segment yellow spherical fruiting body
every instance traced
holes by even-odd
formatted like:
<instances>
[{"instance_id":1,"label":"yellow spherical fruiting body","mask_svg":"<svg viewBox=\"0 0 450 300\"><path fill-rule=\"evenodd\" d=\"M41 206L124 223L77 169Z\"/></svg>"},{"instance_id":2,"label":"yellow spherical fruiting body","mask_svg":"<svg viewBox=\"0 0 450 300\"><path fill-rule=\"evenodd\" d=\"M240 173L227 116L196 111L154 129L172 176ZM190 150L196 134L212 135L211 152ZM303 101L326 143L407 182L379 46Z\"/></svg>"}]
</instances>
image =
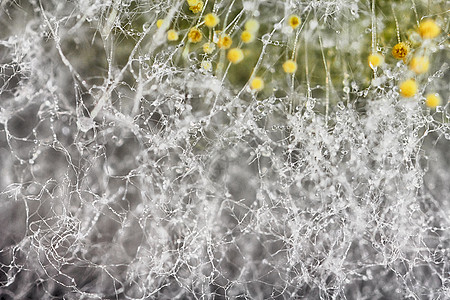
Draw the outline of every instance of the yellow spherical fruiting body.
<instances>
[{"instance_id":1,"label":"yellow spherical fruiting body","mask_svg":"<svg viewBox=\"0 0 450 300\"><path fill-rule=\"evenodd\" d=\"M168 30L167 35L167 39L170 41L177 41L179 37L177 32L175 30L171 29L172 30Z\"/></svg>"},{"instance_id":2,"label":"yellow spherical fruiting body","mask_svg":"<svg viewBox=\"0 0 450 300\"><path fill-rule=\"evenodd\" d=\"M232 43L232 39L228 34L225 34L221 35L217 43L217 46L221 49L229 49L231 47Z\"/></svg>"},{"instance_id":3,"label":"yellow spherical fruiting body","mask_svg":"<svg viewBox=\"0 0 450 300\"><path fill-rule=\"evenodd\" d=\"M240 62L244 59L244 55L242 50L238 48L233 48L228 51L227 57L230 62L234 64L236 64Z\"/></svg>"},{"instance_id":4,"label":"yellow spherical fruiting body","mask_svg":"<svg viewBox=\"0 0 450 300\"><path fill-rule=\"evenodd\" d=\"M297 68L297 63L295 61L291 60L288 60L284 62L282 66L284 71L285 72L291 74L296 72Z\"/></svg>"},{"instance_id":5,"label":"yellow spherical fruiting body","mask_svg":"<svg viewBox=\"0 0 450 300\"><path fill-rule=\"evenodd\" d=\"M399 87L400 91L400 94L404 97L408 97L406 98L412 97L417 93L417 89L418 89L416 81L413 79L409 79L400 83Z\"/></svg>"},{"instance_id":6,"label":"yellow spherical fruiting body","mask_svg":"<svg viewBox=\"0 0 450 300\"><path fill-rule=\"evenodd\" d=\"M262 78L257 76L252 79L250 83L250 88L255 91L261 91L264 87L264 82Z\"/></svg>"},{"instance_id":7,"label":"yellow spherical fruiting body","mask_svg":"<svg viewBox=\"0 0 450 300\"><path fill-rule=\"evenodd\" d=\"M255 33L259 30L260 25L258 21L257 20L252 18L247 21L246 22L244 26L245 30L250 32Z\"/></svg>"},{"instance_id":8,"label":"yellow spherical fruiting body","mask_svg":"<svg viewBox=\"0 0 450 300\"><path fill-rule=\"evenodd\" d=\"M397 59L402 59L406 57L409 52L409 47L406 43L402 42L400 42L393 47L392 51L392 55Z\"/></svg>"},{"instance_id":9,"label":"yellow spherical fruiting body","mask_svg":"<svg viewBox=\"0 0 450 300\"><path fill-rule=\"evenodd\" d=\"M202 34L197 28L193 27L194 28L191 28L188 34L188 40L192 43L197 43L201 41L202 39Z\"/></svg>"},{"instance_id":10,"label":"yellow spherical fruiting body","mask_svg":"<svg viewBox=\"0 0 450 300\"><path fill-rule=\"evenodd\" d=\"M210 13L206 15L205 14L204 21L206 26L210 28L212 28L216 26L220 21L219 17L214 13Z\"/></svg>"},{"instance_id":11,"label":"yellow spherical fruiting body","mask_svg":"<svg viewBox=\"0 0 450 300\"><path fill-rule=\"evenodd\" d=\"M422 74L427 72L429 68L430 62L429 63L429 58L425 56L416 56L412 58L410 64L410 69L416 73L417 74Z\"/></svg>"},{"instance_id":12,"label":"yellow spherical fruiting body","mask_svg":"<svg viewBox=\"0 0 450 300\"><path fill-rule=\"evenodd\" d=\"M433 94L428 94L426 97L425 103L428 107L432 108L436 108L437 106L441 105L441 97L436 93L431 93Z\"/></svg>"},{"instance_id":13,"label":"yellow spherical fruiting body","mask_svg":"<svg viewBox=\"0 0 450 300\"><path fill-rule=\"evenodd\" d=\"M292 15L288 17L288 25L294 29L296 29L301 23L300 17L296 15Z\"/></svg>"},{"instance_id":14,"label":"yellow spherical fruiting body","mask_svg":"<svg viewBox=\"0 0 450 300\"><path fill-rule=\"evenodd\" d=\"M163 25L164 21L163 19L158 19L156 23L157 28L159 28Z\"/></svg>"},{"instance_id":15,"label":"yellow spherical fruiting body","mask_svg":"<svg viewBox=\"0 0 450 300\"><path fill-rule=\"evenodd\" d=\"M201 3L201 0L187 0L188 5L190 6L194 6L199 4L200 1Z\"/></svg>"},{"instance_id":16,"label":"yellow spherical fruiting body","mask_svg":"<svg viewBox=\"0 0 450 300\"><path fill-rule=\"evenodd\" d=\"M194 13L199 13L203 8L203 1L202 1L196 0L198 1L188 1L188 3L189 5L189 2L196 3L195 5L190 5L189 9Z\"/></svg>"},{"instance_id":17,"label":"yellow spherical fruiting body","mask_svg":"<svg viewBox=\"0 0 450 300\"><path fill-rule=\"evenodd\" d=\"M384 57L382 54L378 53L373 53L368 56L368 62L369 66L373 69L383 64L384 62Z\"/></svg>"},{"instance_id":18,"label":"yellow spherical fruiting body","mask_svg":"<svg viewBox=\"0 0 450 300\"><path fill-rule=\"evenodd\" d=\"M426 19L419 23L418 32L423 39L431 39L436 37L440 34L441 30L434 20L430 19Z\"/></svg>"},{"instance_id":19,"label":"yellow spherical fruiting body","mask_svg":"<svg viewBox=\"0 0 450 300\"><path fill-rule=\"evenodd\" d=\"M213 53L213 52L215 49L215 44L208 42L204 44L203 44L202 48L203 48L204 53L209 54Z\"/></svg>"},{"instance_id":20,"label":"yellow spherical fruiting body","mask_svg":"<svg viewBox=\"0 0 450 300\"><path fill-rule=\"evenodd\" d=\"M250 43L254 41L255 39L255 35L251 32L246 30L242 32L241 37L242 42L246 43Z\"/></svg>"}]
</instances>

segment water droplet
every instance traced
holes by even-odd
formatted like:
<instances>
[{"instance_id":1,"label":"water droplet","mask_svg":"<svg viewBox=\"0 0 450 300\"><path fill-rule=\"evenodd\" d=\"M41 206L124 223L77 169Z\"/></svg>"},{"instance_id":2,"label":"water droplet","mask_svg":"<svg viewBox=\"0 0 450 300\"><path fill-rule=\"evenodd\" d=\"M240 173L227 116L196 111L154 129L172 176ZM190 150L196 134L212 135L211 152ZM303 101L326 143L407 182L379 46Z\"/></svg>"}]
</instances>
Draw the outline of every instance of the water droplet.
<instances>
[{"instance_id":1,"label":"water droplet","mask_svg":"<svg viewBox=\"0 0 450 300\"><path fill-rule=\"evenodd\" d=\"M61 132L62 130L63 135L67 135L66 136L70 133L70 129L67 127L62 127Z\"/></svg>"}]
</instances>

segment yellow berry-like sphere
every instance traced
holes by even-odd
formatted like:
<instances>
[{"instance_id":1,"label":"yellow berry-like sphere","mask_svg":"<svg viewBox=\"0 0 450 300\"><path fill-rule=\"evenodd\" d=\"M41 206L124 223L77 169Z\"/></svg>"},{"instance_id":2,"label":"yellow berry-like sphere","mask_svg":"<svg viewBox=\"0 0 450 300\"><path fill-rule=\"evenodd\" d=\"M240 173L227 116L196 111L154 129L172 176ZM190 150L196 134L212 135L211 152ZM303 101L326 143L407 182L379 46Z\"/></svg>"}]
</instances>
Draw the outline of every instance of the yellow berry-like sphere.
<instances>
[{"instance_id":1,"label":"yellow berry-like sphere","mask_svg":"<svg viewBox=\"0 0 450 300\"><path fill-rule=\"evenodd\" d=\"M242 32L241 37L242 42L246 43L250 43L254 41L255 39L255 35L251 32L246 30Z\"/></svg>"},{"instance_id":2,"label":"yellow berry-like sphere","mask_svg":"<svg viewBox=\"0 0 450 300\"><path fill-rule=\"evenodd\" d=\"M188 38L191 43L197 43L201 41L202 39L202 34L197 28L193 27L194 28L191 28L188 34Z\"/></svg>"},{"instance_id":3,"label":"yellow berry-like sphere","mask_svg":"<svg viewBox=\"0 0 450 300\"><path fill-rule=\"evenodd\" d=\"M437 37L440 33L441 30L439 26L431 19L428 19L424 20L419 24L418 31L420 35L423 39L431 39Z\"/></svg>"},{"instance_id":4,"label":"yellow berry-like sphere","mask_svg":"<svg viewBox=\"0 0 450 300\"><path fill-rule=\"evenodd\" d=\"M368 63L371 68L374 69L379 66L383 64L384 62L384 57L382 54L378 53L373 53L369 55L368 59Z\"/></svg>"},{"instance_id":5,"label":"yellow berry-like sphere","mask_svg":"<svg viewBox=\"0 0 450 300\"><path fill-rule=\"evenodd\" d=\"M436 93L432 94L428 94L426 97L426 99L425 103L428 107L433 108L437 107L437 106L441 105L441 97Z\"/></svg>"},{"instance_id":6,"label":"yellow berry-like sphere","mask_svg":"<svg viewBox=\"0 0 450 300\"><path fill-rule=\"evenodd\" d=\"M203 51L208 54L211 54L215 49L215 45L213 43L208 42L204 44L203 45Z\"/></svg>"},{"instance_id":7,"label":"yellow berry-like sphere","mask_svg":"<svg viewBox=\"0 0 450 300\"><path fill-rule=\"evenodd\" d=\"M219 22L220 20L218 16L214 13L210 13L206 15L205 14L204 21L206 26L210 28L212 28L216 26Z\"/></svg>"},{"instance_id":8,"label":"yellow berry-like sphere","mask_svg":"<svg viewBox=\"0 0 450 300\"><path fill-rule=\"evenodd\" d=\"M402 42L400 42L393 47L392 51L392 55L397 59L402 59L406 57L409 52L409 46L406 44Z\"/></svg>"},{"instance_id":9,"label":"yellow berry-like sphere","mask_svg":"<svg viewBox=\"0 0 450 300\"><path fill-rule=\"evenodd\" d=\"M245 30L250 31L248 32L256 33L259 29L260 25L258 21L257 20L252 18L247 21L244 26Z\"/></svg>"},{"instance_id":10,"label":"yellow berry-like sphere","mask_svg":"<svg viewBox=\"0 0 450 300\"><path fill-rule=\"evenodd\" d=\"M291 15L290 17L289 15L288 21L288 25L294 29L295 29L301 24L301 20L300 20L299 16L295 15Z\"/></svg>"},{"instance_id":11,"label":"yellow berry-like sphere","mask_svg":"<svg viewBox=\"0 0 450 300\"><path fill-rule=\"evenodd\" d=\"M196 1L197 3L196 5L192 5L188 8L194 13L197 13L201 11L203 7L203 2L201 1Z\"/></svg>"},{"instance_id":12,"label":"yellow berry-like sphere","mask_svg":"<svg viewBox=\"0 0 450 300\"><path fill-rule=\"evenodd\" d=\"M234 64L236 64L240 62L244 59L244 55L242 50L238 48L233 48L228 51L227 57L230 62Z\"/></svg>"},{"instance_id":13,"label":"yellow berry-like sphere","mask_svg":"<svg viewBox=\"0 0 450 300\"><path fill-rule=\"evenodd\" d=\"M250 83L250 88L255 91L261 91L264 87L264 82L262 78L260 77L254 77L252 81Z\"/></svg>"},{"instance_id":14,"label":"yellow berry-like sphere","mask_svg":"<svg viewBox=\"0 0 450 300\"><path fill-rule=\"evenodd\" d=\"M163 25L164 21L163 19L158 19L156 23L157 28L159 28Z\"/></svg>"},{"instance_id":15,"label":"yellow berry-like sphere","mask_svg":"<svg viewBox=\"0 0 450 300\"><path fill-rule=\"evenodd\" d=\"M429 60L429 58L425 56L417 56L413 57L410 63L410 69L416 73L417 74L422 74L428 71L430 63Z\"/></svg>"},{"instance_id":16,"label":"yellow berry-like sphere","mask_svg":"<svg viewBox=\"0 0 450 300\"><path fill-rule=\"evenodd\" d=\"M229 49L231 47L232 43L232 39L228 34L225 34L221 35L217 43L217 46L222 49Z\"/></svg>"},{"instance_id":17,"label":"yellow berry-like sphere","mask_svg":"<svg viewBox=\"0 0 450 300\"><path fill-rule=\"evenodd\" d=\"M297 63L295 61L291 60L288 60L284 62L282 66L284 71L284 72L289 73L295 73L297 69Z\"/></svg>"},{"instance_id":18,"label":"yellow berry-like sphere","mask_svg":"<svg viewBox=\"0 0 450 300\"><path fill-rule=\"evenodd\" d=\"M409 79L400 83L399 87L400 89L400 94L404 97L413 97L417 92L417 84L414 79Z\"/></svg>"},{"instance_id":19,"label":"yellow berry-like sphere","mask_svg":"<svg viewBox=\"0 0 450 300\"><path fill-rule=\"evenodd\" d=\"M177 41L178 39L178 34L175 30L171 29L172 30L168 30L167 35L167 39L170 41Z\"/></svg>"},{"instance_id":20,"label":"yellow berry-like sphere","mask_svg":"<svg viewBox=\"0 0 450 300\"><path fill-rule=\"evenodd\" d=\"M187 0L188 5L190 6L194 6L198 5L201 1L202 0Z\"/></svg>"}]
</instances>

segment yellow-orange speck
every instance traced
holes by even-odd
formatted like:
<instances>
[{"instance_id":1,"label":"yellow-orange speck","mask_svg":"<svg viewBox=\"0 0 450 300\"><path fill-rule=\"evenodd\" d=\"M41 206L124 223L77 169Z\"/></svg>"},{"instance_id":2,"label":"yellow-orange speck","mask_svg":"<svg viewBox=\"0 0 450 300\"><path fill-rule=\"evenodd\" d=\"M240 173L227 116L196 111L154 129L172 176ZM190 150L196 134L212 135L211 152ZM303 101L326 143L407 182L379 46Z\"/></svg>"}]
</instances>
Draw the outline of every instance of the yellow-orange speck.
<instances>
[{"instance_id":1,"label":"yellow-orange speck","mask_svg":"<svg viewBox=\"0 0 450 300\"><path fill-rule=\"evenodd\" d=\"M369 55L368 59L368 63L371 68L374 69L379 66L383 64L384 62L384 57L382 54L378 53L373 53Z\"/></svg>"},{"instance_id":2,"label":"yellow-orange speck","mask_svg":"<svg viewBox=\"0 0 450 300\"><path fill-rule=\"evenodd\" d=\"M212 28L216 26L219 22L220 20L218 16L214 13L210 13L206 15L205 14L204 21L206 26L210 28Z\"/></svg>"},{"instance_id":3,"label":"yellow-orange speck","mask_svg":"<svg viewBox=\"0 0 450 300\"><path fill-rule=\"evenodd\" d=\"M167 32L167 39L170 41L174 41L178 40L178 33L174 30L172 29Z\"/></svg>"},{"instance_id":4,"label":"yellow-orange speck","mask_svg":"<svg viewBox=\"0 0 450 300\"><path fill-rule=\"evenodd\" d=\"M409 46L406 44L402 42L400 42L393 47L392 51L392 55L397 59L402 59L406 57L409 51Z\"/></svg>"},{"instance_id":5,"label":"yellow-orange speck","mask_svg":"<svg viewBox=\"0 0 450 300\"><path fill-rule=\"evenodd\" d=\"M232 43L232 39L228 34L225 34L221 35L217 43L217 46L222 49L229 49L231 47Z\"/></svg>"},{"instance_id":6,"label":"yellow-orange speck","mask_svg":"<svg viewBox=\"0 0 450 300\"><path fill-rule=\"evenodd\" d=\"M188 34L188 38L191 43L197 43L201 41L202 39L202 34L197 28L193 27L194 28L191 28Z\"/></svg>"},{"instance_id":7,"label":"yellow-orange speck","mask_svg":"<svg viewBox=\"0 0 450 300\"><path fill-rule=\"evenodd\" d=\"M157 28L160 28L163 24L164 20L162 19L158 19L156 23Z\"/></svg>"},{"instance_id":8,"label":"yellow-orange speck","mask_svg":"<svg viewBox=\"0 0 450 300\"><path fill-rule=\"evenodd\" d=\"M416 73L417 74L422 74L428 71L430 63L429 60L429 58L425 56L417 56L413 57L410 63L410 69Z\"/></svg>"},{"instance_id":9,"label":"yellow-orange speck","mask_svg":"<svg viewBox=\"0 0 450 300\"><path fill-rule=\"evenodd\" d=\"M250 88L255 91L261 91L264 87L264 82L262 78L257 76L258 77L254 77L252 81L250 83Z\"/></svg>"},{"instance_id":10,"label":"yellow-orange speck","mask_svg":"<svg viewBox=\"0 0 450 300\"><path fill-rule=\"evenodd\" d=\"M230 62L234 64L236 64L240 62L244 59L244 55L242 50L238 48L233 48L228 51L227 57Z\"/></svg>"},{"instance_id":11,"label":"yellow-orange speck","mask_svg":"<svg viewBox=\"0 0 450 300\"><path fill-rule=\"evenodd\" d=\"M431 19L428 19L424 20L419 24L418 31L420 35L423 39L431 39L436 37L440 34L441 30L439 26Z\"/></svg>"},{"instance_id":12,"label":"yellow-orange speck","mask_svg":"<svg viewBox=\"0 0 450 300\"><path fill-rule=\"evenodd\" d=\"M291 15L290 17L289 15L288 21L288 25L294 29L295 29L301 24L301 20L300 20L299 16L295 15Z\"/></svg>"},{"instance_id":13,"label":"yellow-orange speck","mask_svg":"<svg viewBox=\"0 0 450 300\"><path fill-rule=\"evenodd\" d=\"M291 60L288 60L284 62L282 66L284 71L284 72L289 73L295 73L297 69L297 63L295 61Z\"/></svg>"},{"instance_id":14,"label":"yellow-orange speck","mask_svg":"<svg viewBox=\"0 0 450 300\"><path fill-rule=\"evenodd\" d=\"M426 100L425 103L428 107L433 108L437 107L437 106L441 105L441 97L436 93L432 93L434 94L429 94L426 96Z\"/></svg>"},{"instance_id":15,"label":"yellow-orange speck","mask_svg":"<svg viewBox=\"0 0 450 300\"><path fill-rule=\"evenodd\" d=\"M413 97L417 92L417 84L414 79L409 79L400 83L399 87L400 89L400 94L404 97L408 97L406 98Z\"/></svg>"},{"instance_id":16,"label":"yellow-orange speck","mask_svg":"<svg viewBox=\"0 0 450 300\"><path fill-rule=\"evenodd\" d=\"M249 31L246 30L242 32L241 37L242 42L246 43L250 43L254 41L255 39L255 37L253 33Z\"/></svg>"}]
</instances>

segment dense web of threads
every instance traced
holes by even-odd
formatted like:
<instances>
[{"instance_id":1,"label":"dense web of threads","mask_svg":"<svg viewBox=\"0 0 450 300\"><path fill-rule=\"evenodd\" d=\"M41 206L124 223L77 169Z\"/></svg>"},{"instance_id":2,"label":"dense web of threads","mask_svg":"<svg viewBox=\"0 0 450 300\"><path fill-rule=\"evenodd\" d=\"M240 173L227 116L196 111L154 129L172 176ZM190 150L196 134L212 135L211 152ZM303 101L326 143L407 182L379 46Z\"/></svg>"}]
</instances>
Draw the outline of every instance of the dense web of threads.
<instances>
[{"instance_id":1,"label":"dense web of threads","mask_svg":"<svg viewBox=\"0 0 450 300\"><path fill-rule=\"evenodd\" d=\"M442 3L431 1L431 7L402 2L394 7L378 1L375 10L357 1L161 1L50 1L2 4L1 69L0 137L1 249L0 297L23 299L29 298L152 299L235 297L254 299L265 298L359 299L368 294L395 299L411 297L448 298L449 243L448 164L449 117L448 92L444 88L449 65L442 61L448 19L440 14ZM409 48L400 60L392 50L401 42ZM401 16L397 35L391 11ZM375 27L385 23L385 32Z\"/></svg>"}]
</instances>

